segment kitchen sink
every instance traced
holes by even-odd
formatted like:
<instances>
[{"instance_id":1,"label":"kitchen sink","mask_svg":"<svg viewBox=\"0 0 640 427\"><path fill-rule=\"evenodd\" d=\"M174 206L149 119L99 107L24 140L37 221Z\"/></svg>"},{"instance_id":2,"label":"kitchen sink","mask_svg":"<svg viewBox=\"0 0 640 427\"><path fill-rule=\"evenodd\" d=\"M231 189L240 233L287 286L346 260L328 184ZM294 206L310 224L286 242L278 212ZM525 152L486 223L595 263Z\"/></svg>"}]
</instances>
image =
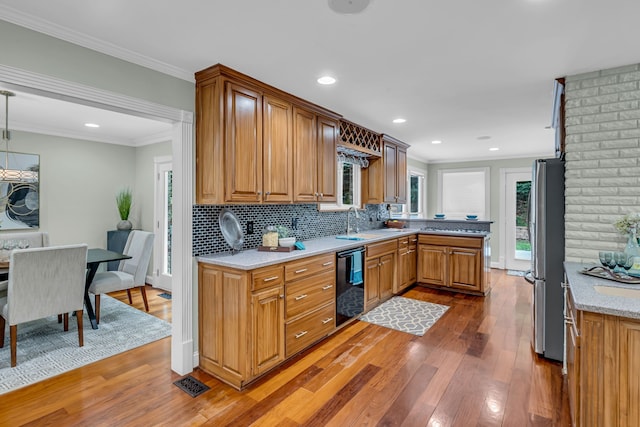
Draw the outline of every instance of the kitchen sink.
<instances>
[{"instance_id":1,"label":"kitchen sink","mask_svg":"<svg viewBox=\"0 0 640 427\"><path fill-rule=\"evenodd\" d=\"M335 236L336 239L349 240L363 240L380 237L380 235L374 234L361 233L357 233L355 234L341 235Z\"/></svg>"},{"instance_id":2,"label":"kitchen sink","mask_svg":"<svg viewBox=\"0 0 640 427\"><path fill-rule=\"evenodd\" d=\"M634 289L615 287L611 286L599 285L594 285L594 290L599 293L605 295L627 297L636 298L640 298L640 289Z\"/></svg>"}]
</instances>

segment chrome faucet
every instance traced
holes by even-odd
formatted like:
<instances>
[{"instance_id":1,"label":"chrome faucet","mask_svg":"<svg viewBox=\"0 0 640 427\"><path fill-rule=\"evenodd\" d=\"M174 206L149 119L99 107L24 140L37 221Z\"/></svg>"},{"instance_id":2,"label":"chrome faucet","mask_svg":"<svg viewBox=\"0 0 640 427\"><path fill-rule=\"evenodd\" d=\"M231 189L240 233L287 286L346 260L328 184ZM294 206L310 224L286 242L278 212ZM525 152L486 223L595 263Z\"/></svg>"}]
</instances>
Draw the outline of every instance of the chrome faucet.
<instances>
[{"instance_id":1,"label":"chrome faucet","mask_svg":"<svg viewBox=\"0 0 640 427\"><path fill-rule=\"evenodd\" d=\"M351 231L350 220L350 212L353 211L356 219L359 219L359 216L358 211L356 207L352 206L347 211L347 222L346 231L347 235L349 235ZM358 233L359 231L356 221L356 225L354 228L355 233Z\"/></svg>"}]
</instances>

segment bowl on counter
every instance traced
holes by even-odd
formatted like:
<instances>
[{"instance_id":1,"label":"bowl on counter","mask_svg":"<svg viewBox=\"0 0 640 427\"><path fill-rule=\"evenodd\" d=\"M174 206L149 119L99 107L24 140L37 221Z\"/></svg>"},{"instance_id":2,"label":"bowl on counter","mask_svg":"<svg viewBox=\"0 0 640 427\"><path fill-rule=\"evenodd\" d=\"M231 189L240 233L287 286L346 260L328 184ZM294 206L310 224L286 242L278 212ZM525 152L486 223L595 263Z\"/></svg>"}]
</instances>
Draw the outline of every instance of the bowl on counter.
<instances>
[{"instance_id":1,"label":"bowl on counter","mask_svg":"<svg viewBox=\"0 0 640 427\"><path fill-rule=\"evenodd\" d=\"M434 215L434 218L437 219L443 219L445 218L445 214L440 214L438 213Z\"/></svg>"},{"instance_id":2,"label":"bowl on counter","mask_svg":"<svg viewBox=\"0 0 640 427\"><path fill-rule=\"evenodd\" d=\"M295 244L296 240L296 238L294 237L289 237L285 238L279 238L278 242L279 246L286 247L291 247Z\"/></svg>"},{"instance_id":3,"label":"bowl on counter","mask_svg":"<svg viewBox=\"0 0 640 427\"><path fill-rule=\"evenodd\" d=\"M479 215L466 215L466 219L469 220L477 220L478 216Z\"/></svg>"}]
</instances>

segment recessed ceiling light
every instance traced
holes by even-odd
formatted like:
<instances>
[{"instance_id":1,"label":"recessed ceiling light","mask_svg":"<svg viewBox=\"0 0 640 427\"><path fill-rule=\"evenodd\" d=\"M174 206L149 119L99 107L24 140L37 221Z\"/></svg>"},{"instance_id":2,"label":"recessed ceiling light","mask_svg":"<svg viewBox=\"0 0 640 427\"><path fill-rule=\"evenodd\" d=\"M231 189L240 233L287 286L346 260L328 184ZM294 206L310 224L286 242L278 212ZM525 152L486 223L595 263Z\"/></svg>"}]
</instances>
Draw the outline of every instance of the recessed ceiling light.
<instances>
[{"instance_id":1,"label":"recessed ceiling light","mask_svg":"<svg viewBox=\"0 0 640 427\"><path fill-rule=\"evenodd\" d=\"M478 135L477 140L487 140L491 139L491 136L485 135L483 136L479 136Z\"/></svg>"},{"instance_id":2,"label":"recessed ceiling light","mask_svg":"<svg viewBox=\"0 0 640 427\"><path fill-rule=\"evenodd\" d=\"M92 123L85 123L84 125L85 127L94 128L99 128L100 126L100 125Z\"/></svg>"},{"instance_id":3,"label":"recessed ceiling light","mask_svg":"<svg viewBox=\"0 0 640 427\"><path fill-rule=\"evenodd\" d=\"M497 151L500 149L497 147L493 147L488 149L490 150L488 151Z\"/></svg>"},{"instance_id":4,"label":"recessed ceiling light","mask_svg":"<svg viewBox=\"0 0 640 427\"><path fill-rule=\"evenodd\" d=\"M366 9L370 2L370 0L328 0L329 7L336 13L345 14L354 14L359 13Z\"/></svg>"},{"instance_id":5,"label":"recessed ceiling light","mask_svg":"<svg viewBox=\"0 0 640 427\"><path fill-rule=\"evenodd\" d=\"M319 78L318 77L317 81L319 84L326 85L330 85L335 83L336 81L337 80L333 77L329 76L323 76Z\"/></svg>"},{"instance_id":6,"label":"recessed ceiling light","mask_svg":"<svg viewBox=\"0 0 640 427\"><path fill-rule=\"evenodd\" d=\"M440 144L443 142L439 140L434 140L430 143L435 144Z\"/></svg>"},{"instance_id":7,"label":"recessed ceiling light","mask_svg":"<svg viewBox=\"0 0 640 427\"><path fill-rule=\"evenodd\" d=\"M401 123L405 123L406 121L406 119L401 118L397 118L393 120L393 123L399 124Z\"/></svg>"}]
</instances>

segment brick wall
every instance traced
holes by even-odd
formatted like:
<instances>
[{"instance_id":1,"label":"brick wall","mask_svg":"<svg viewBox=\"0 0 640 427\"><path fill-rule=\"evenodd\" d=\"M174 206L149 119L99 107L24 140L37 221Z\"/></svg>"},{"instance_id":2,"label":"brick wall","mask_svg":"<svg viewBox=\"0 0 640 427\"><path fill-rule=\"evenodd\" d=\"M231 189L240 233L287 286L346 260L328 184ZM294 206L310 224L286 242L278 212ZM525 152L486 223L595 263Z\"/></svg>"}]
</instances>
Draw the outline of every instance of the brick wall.
<instances>
[{"instance_id":1,"label":"brick wall","mask_svg":"<svg viewBox=\"0 0 640 427\"><path fill-rule=\"evenodd\" d=\"M566 234L566 261L598 262L598 250L623 250L627 240L612 227L614 222L623 215L630 212L640 212L640 64L567 77L565 90L566 136L566 212L565 216Z\"/></svg>"}]
</instances>

